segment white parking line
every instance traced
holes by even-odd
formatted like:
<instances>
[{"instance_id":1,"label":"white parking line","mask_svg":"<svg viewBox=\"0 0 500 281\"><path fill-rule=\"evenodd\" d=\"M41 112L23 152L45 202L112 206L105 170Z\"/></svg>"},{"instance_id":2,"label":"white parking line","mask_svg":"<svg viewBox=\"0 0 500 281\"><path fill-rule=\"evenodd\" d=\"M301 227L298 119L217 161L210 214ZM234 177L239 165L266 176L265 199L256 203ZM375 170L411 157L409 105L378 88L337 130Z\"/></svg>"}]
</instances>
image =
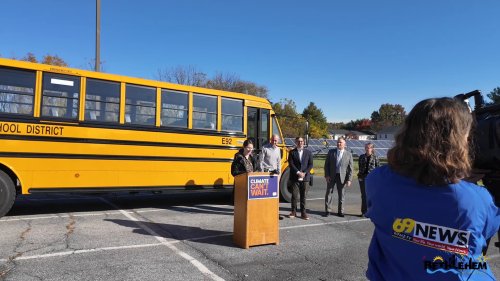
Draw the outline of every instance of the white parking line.
<instances>
[{"instance_id":1,"label":"white parking line","mask_svg":"<svg viewBox=\"0 0 500 281\"><path fill-rule=\"evenodd\" d=\"M83 214L73 213L69 214L67 213L48 216L39 216L33 215L35 216L13 217L5 217L0 219L0 223L7 222L19 221L34 220L48 219L61 218L66 218L70 216L77 217L101 216L116 215L123 214L119 211L113 211L111 212L104 212L82 213ZM179 208L207 211L206 209L202 208L202 206L215 207L219 207L222 205L200 205L200 207L194 206L173 206L168 209L156 209L136 210L135 213L144 213L157 212ZM233 211L228 209L226 210L210 210L211 212L224 213L231 212ZM129 211L124 211L129 213L133 213L135 212Z\"/></svg>"},{"instance_id":2,"label":"white parking line","mask_svg":"<svg viewBox=\"0 0 500 281\"><path fill-rule=\"evenodd\" d=\"M71 255L76 254L81 254L95 252L118 250L136 248L141 248L159 246L168 244L170 245L179 243L183 241L196 241L210 239L220 237L228 236L232 236L234 233L227 233L200 237L181 240L172 240L168 241L164 238L159 236L156 233L154 234L149 233L153 236L158 239L161 243L145 244L131 245L108 247L88 249L69 251L59 252L47 254L28 256L22 256L13 259L16 260L23 260L38 259L56 257ZM299 225L283 227L280 227L280 230L292 229L299 228L308 227L312 227L335 224L339 224L353 222L368 221L368 219L359 219L355 220L347 220L341 221ZM6 262L8 259L0 259L0 262ZM132 213L123 211L121 214L128 213L126 214ZM134 217L134 222L139 223ZM496 256L488 256L488 258L494 257ZM157 238L161 238L161 240Z\"/></svg>"},{"instance_id":3,"label":"white parking line","mask_svg":"<svg viewBox=\"0 0 500 281\"><path fill-rule=\"evenodd\" d=\"M113 211L111 212L104 212L82 213L83 214L73 213L69 214L67 213L48 216L35 216L13 217L5 217L0 219L0 223L5 222L21 221L32 220L51 219L58 218L66 218L70 216L77 217L102 216L116 215L123 214L119 211ZM157 212L179 208L198 210L203 211L208 211L201 206L216 207L220 207L220 205L200 205L200 207L194 206L173 206L168 209L154 209L136 210L135 213L144 213ZM212 212L223 213L232 212L232 210L209 210ZM129 211L124 211L129 213L133 213L135 212Z\"/></svg>"},{"instance_id":4,"label":"white parking line","mask_svg":"<svg viewBox=\"0 0 500 281\"><path fill-rule=\"evenodd\" d=\"M47 258L56 257L66 256L76 254L80 254L96 252L109 251L126 249L141 248L160 246L164 245L166 243L171 244L175 244L179 243L183 241L195 241L208 239L234 235L231 233L225 233L227 234L222 234L199 237L181 240L175 240L162 243L142 244L132 245L116 246L99 248L87 249L59 252L54 253L37 255L27 256L22 256L12 259L15 260L26 260ZM8 259L0 259L0 262L6 262Z\"/></svg>"},{"instance_id":5,"label":"white parking line","mask_svg":"<svg viewBox=\"0 0 500 281\"><path fill-rule=\"evenodd\" d=\"M280 227L280 229L291 229L298 228L311 227L328 225L339 224L354 222L370 221L368 220L370 219L366 218L364 219L345 220L341 221L327 222L322 223L310 224L297 225L284 227Z\"/></svg>"},{"instance_id":6,"label":"white parking line","mask_svg":"<svg viewBox=\"0 0 500 281\"><path fill-rule=\"evenodd\" d=\"M22 260L41 259L46 258L66 256L76 254L82 254L87 253L109 251L127 249L143 248L161 246L165 243L154 243L152 244L144 244L130 245L98 248L78 250L71 251L59 252L47 254L28 256L23 256L12 259L15 260ZM183 241L194 241L207 239L232 235L232 233L227 234L223 234L207 236L189 239ZM487 255L487 260L494 260L500 258L500 254L496 254L492 255ZM182 242L177 240L175 241L171 241L166 243L174 244ZM283 227L282 229L290 229L296 227ZM0 259L0 262L7 262L7 259ZM337 223L348 222L350 221L343 221ZM317 227L317 224L313 225Z\"/></svg>"},{"instance_id":7,"label":"white parking line","mask_svg":"<svg viewBox=\"0 0 500 281\"><path fill-rule=\"evenodd\" d=\"M108 247L88 249L60 252L39 255L27 256L23 256L12 259L14 260L23 260L42 259L46 258L66 256L76 254L83 254L88 253L119 250L128 249L141 248L161 246L172 246L183 241L196 241L228 236L232 236L234 233L227 233L223 234L220 234L187 239L183 240L176 240L168 241L162 237L160 243L129 245ZM292 226L280 227L280 230L295 229L297 228L312 227L327 225L348 223L355 222L362 222L369 221L369 219L357 219L355 220L348 220L329 222L310 224L296 225ZM500 254L496 254L492 255L487 255L487 260L495 260L500 258ZM7 262L7 259L0 259L0 262ZM156 237L158 237L158 235L151 234ZM122 211L128 214L129 212ZM156 211L155 209L150 211Z\"/></svg>"},{"instance_id":8,"label":"white parking line","mask_svg":"<svg viewBox=\"0 0 500 281\"><path fill-rule=\"evenodd\" d=\"M71 216L74 217L81 217L100 216L117 215L121 215L122 213L118 211L115 211L111 212L98 212L92 213L74 214L76 213L68 214L63 214L48 216L29 216L17 218L10 218L8 217L0 219L0 223L5 222L19 221L34 220L48 219L59 218L66 218ZM164 211L166 209L154 209L150 210L142 210L136 211L137 213L156 212L160 211ZM133 213L134 212L128 211L129 213Z\"/></svg>"},{"instance_id":9,"label":"white parking line","mask_svg":"<svg viewBox=\"0 0 500 281\"><path fill-rule=\"evenodd\" d=\"M135 223L140 227L147 232L162 244L170 249L175 253L188 261L192 264L204 275L212 280L220 281L224 281L224 279L220 277L211 271L204 265L199 261L194 258L188 254L180 250L174 245L165 238L159 235L154 231L129 213L122 210L116 205L109 201L103 198L100 199L106 203L115 208L125 216ZM177 239L173 241L178 241Z\"/></svg>"},{"instance_id":10,"label":"white parking line","mask_svg":"<svg viewBox=\"0 0 500 281\"><path fill-rule=\"evenodd\" d=\"M154 243L152 244L144 244L132 245L122 246L108 247L88 249L68 251L37 255L29 256L22 256L12 259L15 260L25 260L38 259L54 257L68 256L68 255L98 252L115 250L139 248L152 247L158 246L163 244L159 243ZM0 259L0 262L6 262L8 259Z\"/></svg>"}]
</instances>

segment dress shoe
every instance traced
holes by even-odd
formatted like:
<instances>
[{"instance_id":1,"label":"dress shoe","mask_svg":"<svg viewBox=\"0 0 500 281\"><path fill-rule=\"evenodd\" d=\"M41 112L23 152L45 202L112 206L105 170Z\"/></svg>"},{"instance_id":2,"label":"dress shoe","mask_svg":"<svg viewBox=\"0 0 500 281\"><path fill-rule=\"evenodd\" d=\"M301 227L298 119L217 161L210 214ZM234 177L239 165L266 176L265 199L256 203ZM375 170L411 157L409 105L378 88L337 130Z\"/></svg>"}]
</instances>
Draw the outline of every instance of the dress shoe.
<instances>
[{"instance_id":1,"label":"dress shoe","mask_svg":"<svg viewBox=\"0 0 500 281\"><path fill-rule=\"evenodd\" d=\"M292 212L287 216L290 218L295 218L296 216L296 212Z\"/></svg>"},{"instance_id":2,"label":"dress shoe","mask_svg":"<svg viewBox=\"0 0 500 281\"><path fill-rule=\"evenodd\" d=\"M338 216L340 217L344 217L346 216L342 213L338 213Z\"/></svg>"},{"instance_id":3,"label":"dress shoe","mask_svg":"<svg viewBox=\"0 0 500 281\"><path fill-rule=\"evenodd\" d=\"M306 213L302 213L301 218L305 220L309 220L309 218L307 214Z\"/></svg>"}]
</instances>

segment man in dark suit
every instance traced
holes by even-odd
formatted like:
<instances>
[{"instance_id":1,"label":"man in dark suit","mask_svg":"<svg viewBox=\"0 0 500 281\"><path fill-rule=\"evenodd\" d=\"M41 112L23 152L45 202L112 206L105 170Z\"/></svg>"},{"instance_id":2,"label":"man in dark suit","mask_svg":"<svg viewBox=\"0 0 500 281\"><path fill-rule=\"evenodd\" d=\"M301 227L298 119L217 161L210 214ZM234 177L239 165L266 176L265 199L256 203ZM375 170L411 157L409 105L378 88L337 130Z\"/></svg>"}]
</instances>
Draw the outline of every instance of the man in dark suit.
<instances>
[{"instance_id":1,"label":"man in dark suit","mask_svg":"<svg viewBox=\"0 0 500 281\"><path fill-rule=\"evenodd\" d=\"M338 193L338 216L344 217L344 210L343 206L345 195L345 191L344 186L350 187L351 185L353 170L353 158L351 153L345 149L345 138L341 137L337 141L337 148L329 151L326 159L324 168L325 174L325 178L327 182L327 188L325 196L325 216L328 216L330 212L333 199L333 190L336 184Z\"/></svg>"},{"instance_id":2,"label":"man in dark suit","mask_svg":"<svg viewBox=\"0 0 500 281\"><path fill-rule=\"evenodd\" d=\"M298 136L295 141L297 146L290 153L288 159L290 171L289 183L292 188L292 199L291 206L292 210L289 216L291 218L296 217L297 209L297 198L300 192L300 202L301 218L306 220L310 219L309 218L306 212L306 196L308 191L310 178L310 171L313 167L313 157L311 152L304 148L304 139Z\"/></svg>"}]
</instances>

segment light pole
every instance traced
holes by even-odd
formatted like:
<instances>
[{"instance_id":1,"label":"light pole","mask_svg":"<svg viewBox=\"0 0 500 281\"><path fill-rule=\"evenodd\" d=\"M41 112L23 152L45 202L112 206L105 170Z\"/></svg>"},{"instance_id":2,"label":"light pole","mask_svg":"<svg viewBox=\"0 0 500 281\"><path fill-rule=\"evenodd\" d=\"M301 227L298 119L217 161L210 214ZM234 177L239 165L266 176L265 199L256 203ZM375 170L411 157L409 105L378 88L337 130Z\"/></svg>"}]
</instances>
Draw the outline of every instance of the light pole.
<instances>
[{"instance_id":1,"label":"light pole","mask_svg":"<svg viewBox=\"0 0 500 281\"><path fill-rule=\"evenodd\" d=\"M100 16L101 18L100 13L101 13L100 8L100 0L96 0L96 48L95 53L96 51L95 58L95 71L98 72L100 71Z\"/></svg>"}]
</instances>

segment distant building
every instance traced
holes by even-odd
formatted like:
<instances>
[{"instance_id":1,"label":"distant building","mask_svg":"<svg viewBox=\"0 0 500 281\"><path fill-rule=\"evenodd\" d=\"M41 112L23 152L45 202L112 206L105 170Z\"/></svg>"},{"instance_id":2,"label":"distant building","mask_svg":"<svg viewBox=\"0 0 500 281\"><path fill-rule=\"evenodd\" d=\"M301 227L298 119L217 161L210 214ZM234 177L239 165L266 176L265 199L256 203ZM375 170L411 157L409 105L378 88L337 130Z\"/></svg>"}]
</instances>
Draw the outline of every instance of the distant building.
<instances>
[{"instance_id":1,"label":"distant building","mask_svg":"<svg viewBox=\"0 0 500 281\"><path fill-rule=\"evenodd\" d=\"M367 140L372 140L376 138L376 135L370 132L365 132L350 130L338 129L334 129L336 130L331 130L329 134L331 140L332 139L336 140L341 136L346 138L346 139Z\"/></svg>"},{"instance_id":2,"label":"distant building","mask_svg":"<svg viewBox=\"0 0 500 281\"><path fill-rule=\"evenodd\" d=\"M385 128L377 132L377 139L380 140L395 140L395 138L396 134L400 131L401 127L402 126L391 126L386 128Z\"/></svg>"},{"instance_id":3,"label":"distant building","mask_svg":"<svg viewBox=\"0 0 500 281\"><path fill-rule=\"evenodd\" d=\"M339 137L343 137L349 132L348 130L340 129L330 130L329 135L330 139L337 140L338 140Z\"/></svg>"}]
</instances>

